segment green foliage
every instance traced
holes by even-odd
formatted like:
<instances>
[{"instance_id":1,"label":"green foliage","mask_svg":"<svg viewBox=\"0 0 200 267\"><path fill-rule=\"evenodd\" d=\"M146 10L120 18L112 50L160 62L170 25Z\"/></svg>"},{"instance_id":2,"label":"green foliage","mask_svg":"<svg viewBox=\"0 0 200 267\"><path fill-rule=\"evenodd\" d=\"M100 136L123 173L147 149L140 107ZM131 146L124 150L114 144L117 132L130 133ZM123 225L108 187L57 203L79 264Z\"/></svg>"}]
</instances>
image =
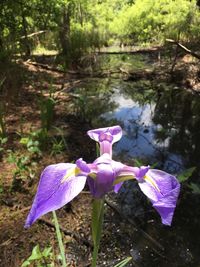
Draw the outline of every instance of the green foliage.
<instances>
[{"instance_id":1,"label":"green foliage","mask_svg":"<svg viewBox=\"0 0 200 267\"><path fill-rule=\"evenodd\" d=\"M65 250L64 244L62 239L62 235L61 233L59 224L56 213L55 211L52 212L53 216L54 224L55 224L56 234L57 239L60 251L60 253L62 261L62 267L67 267L68 265L66 261Z\"/></svg>"},{"instance_id":2,"label":"green foliage","mask_svg":"<svg viewBox=\"0 0 200 267\"><path fill-rule=\"evenodd\" d=\"M187 186L192 190L193 195L194 194L198 194L199 196L200 192L200 186L198 184L192 183Z\"/></svg>"},{"instance_id":3,"label":"green foliage","mask_svg":"<svg viewBox=\"0 0 200 267\"><path fill-rule=\"evenodd\" d=\"M62 153L64 150L68 150L68 146L65 139L64 135L63 130L57 127L53 127L56 131L58 135L55 135L57 136L51 138L51 140L50 138L52 146L51 149L51 156Z\"/></svg>"},{"instance_id":4,"label":"green foliage","mask_svg":"<svg viewBox=\"0 0 200 267\"><path fill-rule=\"evenodd\" d=\"M118 35L122 38L127 38L127 37L132 39L132 43L137 42L162 42L166 37L178 40L192 37L195 31L197 31L197 27L199 20L199 10L196 5L196 1L180 0L162 0L158 1L154 0L150 1L147 0L143 1L137 0L131 5L126 5L121 11L118 16L112 23L112 29L114 33Z\"/></svg>"},{"instance_id":5,"label":"green foliage","mask_svg":"<svg viewBox=\"0 0 200 267\"><path fill-rule=\"evenodd\" d=\"M26 259L21 266L22 267L24 267L32 265L34 262L34 266L40 267L44 266L53 267L54 265L55 264L51 263L53 259L53 254L52 249L51 247L47 247L42 251L39 246L40 245L37 245L33 248L31 256Z\"/></svg>"},{"instance_id":6,"label":"green foliage","mask_svg":"<svg viewBox=\"0 0 200 267\"><path fill-rule=\"evenodd\" d=\"M200 36L199 24L200 22L200 12L195 0L190 1L188 0L146 0L142 1L138 0L132 1L106 0L102 1L94 0L48 0L50 1L41 0L27 1L24 0L20 1L1 1L0 6L0 59L7 58L11 53L19 53L27 55L36 49L41 53L46 53L46 49L56 51L66 50L68 60L76 61L86 53L93 51L105 45L106 46L118 42L126 44L161 43L167 38L196 41ZM44 32L38 34L42 29Z\"/></svg>"},{"instance_id":7,"label":"green foliage","mask_svg":"<svg viewBox=\"0 0 200 267\"><path fill-rule=\"evenodd\" d=\"M35 154L39 156L41 155L41 151L39 147L40 145L39 141L37 140L35 140L35 135L31 134L29 135L31 136L26 137L22 137L20 141L20 145L21 144L25 145L27 149L31 154Z\"/></svg>"},{"instance_id":8,"label":"green foliage","mask_svg":"<svg viewBox=\"0 0 200 267\"><path fill-rule=\"evenodd\" d=\"M39 128L41 129L33 130L31 129L29 134L25 135L24 134L20 134L21 137L20 142L23 145L27 148L27 152L28 151L30 156L33 157L35 156L40 157L42 154L42 150L45 149L49 141L49 137L48 132L46 128Z\"/></svg>"},{"instance_id":9,"label":"green foliage","mask_svg":"<svg viewBox=\"0 0 200 267\"><path fill-rule=\"evenodd\" d=\"M54 109L56 102L54 98L50 97L46 98L43 98L40 102L40 113L41 117L42 129L46 129L48 131L50 128L51 124L53 120L54 113Z\"/></svg>"},{"instance_id":10,"label":"green foliage","mask_svg":"<svg viewBox=\"0 0 200 267\"><path fill-rule=\"evenodd\" d=\"M10 163L14 164L13 175L13 184L19 177L20 181L22 180L26 180L29 178L33 179L35 177L35 173L33 170L33 166L34 168L36 164L35 162L31 160L29 155L19 155L16 153L10 150L8 150L8 156L7 161Z\"/></svg>"},{"instance_id":11,"label":"green foliage","mask_svg":"<svg viewBox=\"0 0 200 267\"><path fill-rule=\"evenodd\" d=\"M62 140L57 140L57 139L53 137L52 140L51 156L62 153L62 152L65 148L65 142L61 139Z\"/></svg>"},{"instance_id":12,"label":"green foliage","mask_svg":"<svg viewBox=\"0 0 200 267\"><path fill-rule=\"evenodd\" d=\"M51 84L49 88L49 93L47 97L46 96L42 96L39 101L40 112L41 122L42 127L43 131L48 131L50 128L53 120L54 114L54 109L56 104L56 100L54 94L54 90Z\"/></svg>"},{"instance_id":13,"label":"green foliage","mask_svg":"<svg viewBox=\"0 0 200 267\"><path fill-rule=\"evenodd\" d=\"M123 267L127 265L132 259L132 257L129 257L125 259L120 262L113 267Z\"/></svg>"},{"instance_id":14,"label":"green foliage","mask_svg":"<svg viewBox=\"0 0 200 267\"><path fill-rule=\"evenodd\" d=\"M5 137L6 135L6 128L5 117L5 113L4 106L2 102L0 102L0 137Z\"/></svg>"},{"instance_id":15,"label":"green foliage","mask_svg":"<svg viewBox=\"0 0 200 267\"><path fill-rule=\"evenodd\" d=\"M6 137L2 138L4 137L0 137L0 152L1 154L4 150L4 147L3 146L7 143L8 139Z\"/></svg>"},{"instance_id":16,"label":"green foliage","mask_svg":"<svg viewBox=\"0 0 200 267\"><path fill-rule=\"evenodd\" d=\"M33 133L35 136L37 141L38 139L40 146L41 150L44 149L45 149L47 143L49 138L47 129L46 128L43 128L39 129Z\"/></svg>"},{"instance_id":17,"label":"green foliage","mask_svg":"<svg viewBox=\"0 0 200 267\"><path fill-rule=\"evenodd\" d=\"M190 168L185 170L177 176L177 178L181 183L186 181L191 177L193 173L196 169L196 167L192 167Z\"/></svg>"},{"instance_id":18,"label":"green foliage","mask_svg":"<svg viewBox=\"0 0 200 267\"><path fill-rule=\"evenodd\" d=\"M188 169L187 169L177 176L177 177L179 181L179 182L184 183L182 182L187 182L188 180L193 174L196 169L196 167L192 167ZM193 194L198 194L199 196L200 192L200 186L198 184L194 183L190 182L192 183L186 183L186 186L191 189Z\"/></svg>"}]
</instances>

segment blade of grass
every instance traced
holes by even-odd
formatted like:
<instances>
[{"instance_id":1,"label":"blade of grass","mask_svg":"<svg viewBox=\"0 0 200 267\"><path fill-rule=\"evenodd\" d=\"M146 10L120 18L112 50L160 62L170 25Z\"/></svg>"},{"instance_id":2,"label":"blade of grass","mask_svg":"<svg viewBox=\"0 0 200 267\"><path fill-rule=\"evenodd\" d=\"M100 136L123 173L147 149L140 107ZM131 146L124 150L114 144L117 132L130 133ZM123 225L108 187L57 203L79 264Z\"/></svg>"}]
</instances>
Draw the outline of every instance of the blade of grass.
<instances>
[{"instance_id":1,"label":"blade of grass","mask_svg":"<svg viewBox=\"0 0 200 267\"><path fill-rule=\"evenodd\" d=\"M61 255L62 259L62 265L63 267L67 267L68 266L66 261L65 252L64 243L63 245L62 237L58 221L57 216L55 211L51 212L53 213L53 217L56 230L56 234L58 242Z\"/></svg>"}]
</instances>

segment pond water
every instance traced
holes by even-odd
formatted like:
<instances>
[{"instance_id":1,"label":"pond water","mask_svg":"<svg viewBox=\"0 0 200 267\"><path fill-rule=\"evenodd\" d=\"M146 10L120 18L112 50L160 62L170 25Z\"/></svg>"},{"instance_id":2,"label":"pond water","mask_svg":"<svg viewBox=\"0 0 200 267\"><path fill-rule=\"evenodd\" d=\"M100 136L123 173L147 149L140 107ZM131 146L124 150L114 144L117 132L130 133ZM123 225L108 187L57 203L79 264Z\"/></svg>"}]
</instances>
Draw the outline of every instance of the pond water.
<instances>
[{"instance_id":1,"label":"pond water","mask_svg":"<svg viewBox=\"0 0 200 267\"><path fill-rule=\"evenodd\" d=\"M139 220L141 228L161 244L160 248L153 244L143 235L134 232L134 238L126 244L133 248L129 251L135 260L135 266L150 267L163 266L189 266L196 267L200 265L200 194L194 194L189 187L190 182L200 185L200 96L193 94L185 89L169 83L157 80L125 81L118 76L98 79L89 78L80 87L76 88L74 93L77 97L75 102L76 110L82 118L87 120L94 128L117 124L121 125L123 132L123 137L114 147L114 159L128 163L132 163L136 160L143 164L148 164L177 175L187 168L195 166L196 170L190 180L183 184L180 198L173 222L172 227L162 226L157 215L152 209L149 203L144 204L146 200L132 183L127 182L115 200L125 217ZM148 55L118 55L102 56L101 69L111 69L115 70L120 67L137 70L146 68L150 69L157 63L155 54L153 57Z\"/></svg>"}]
</instances>

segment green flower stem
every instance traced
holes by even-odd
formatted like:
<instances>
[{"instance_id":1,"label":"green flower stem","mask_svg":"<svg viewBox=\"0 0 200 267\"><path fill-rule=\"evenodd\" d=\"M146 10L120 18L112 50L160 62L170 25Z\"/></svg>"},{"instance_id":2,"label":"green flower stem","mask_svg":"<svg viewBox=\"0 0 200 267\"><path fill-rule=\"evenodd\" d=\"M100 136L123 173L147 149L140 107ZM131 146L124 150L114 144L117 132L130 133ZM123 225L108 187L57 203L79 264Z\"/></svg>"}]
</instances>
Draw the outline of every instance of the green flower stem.
<instances>
[{"instance_id":1,"label":"green flower stem","mask_svg":"<svg viewBox=\"0 0 200 267\"><path fill-rule=\"evenodd\" d=\"M58 221L57 216L55 211L51 212L53 213L53 217L56 231L56 234L58 242L61 255L62 259L62 265L63 267L67 267L66 259L65 254L65 250L64 245L62 239L62 237Z\"/></svg>"},{"instance_id":2,"label":"green flower stem","mask_svg":"<svg viewBox=\"0 0 200 267\"><path fill-rule=\"evenodd\" d=\"M102 228L103 224L104 214L104 198L102 199L95 199L93 200L92 211L92 235L94 247L93 249L92 260L92 267L96 267L96 265L98 254L100 244Z\"/></svg>"}]
</instances>

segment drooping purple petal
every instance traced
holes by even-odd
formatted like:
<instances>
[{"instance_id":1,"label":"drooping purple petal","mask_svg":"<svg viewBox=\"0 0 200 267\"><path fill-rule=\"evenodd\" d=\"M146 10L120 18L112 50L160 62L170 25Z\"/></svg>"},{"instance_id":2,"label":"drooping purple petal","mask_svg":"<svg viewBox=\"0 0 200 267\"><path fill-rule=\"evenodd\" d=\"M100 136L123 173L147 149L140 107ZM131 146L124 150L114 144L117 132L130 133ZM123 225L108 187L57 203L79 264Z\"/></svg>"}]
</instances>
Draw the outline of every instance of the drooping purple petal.
<instances>
[{"instance_id":1,"label":"drooping purple petal","mask_svg":"<svg viewBox=\"0 0 200 267\"><path fill-rule=\"evenodd\" d=\"M75 171L76 165L68 163L61 163L57 164L51 165L44 170L41 176L37 192L33 202L33 204L26 221L25 226L26 228L31 226L37 219L48 212L56 210L60 208L69 202L79 194L83 189L85 185L86 181L86 176L79 174L75 176ZM65 178L68 174L70 176Z\"/></svg>"},{"instance_id":2,"label":"drooping purple petal","mask_svg":"<svg viewBox=\"0 0 200 267\"><path fill-rule=\"evenodd\" d=\"M122 130L120 126L113 126L111 127L101 128L93 130L88 131L87 133L90 137L90 138L94 140L100 144L100 154L108 153L108 154L112 155L112 144L118 141L119 141L122 136Z\"/></svg>"},{"instance_id":3,"label":"drooping purple petal","mask_svg":"<svg viewBox=\"0 0 200 267\"><path fill-rule=\"evenodd\" d=\"M143 180L144 181L139 180L139 186L143 193L149 198L152 203L154 208L157 210L161 217L162 221L162 223L167 225L171 225L172 220L173 216L180 190L180 184L176 178L176 177L167 173L163 171L154 169L150 169L146 174L146 175Z\"/></svg>"}]
</instances>

